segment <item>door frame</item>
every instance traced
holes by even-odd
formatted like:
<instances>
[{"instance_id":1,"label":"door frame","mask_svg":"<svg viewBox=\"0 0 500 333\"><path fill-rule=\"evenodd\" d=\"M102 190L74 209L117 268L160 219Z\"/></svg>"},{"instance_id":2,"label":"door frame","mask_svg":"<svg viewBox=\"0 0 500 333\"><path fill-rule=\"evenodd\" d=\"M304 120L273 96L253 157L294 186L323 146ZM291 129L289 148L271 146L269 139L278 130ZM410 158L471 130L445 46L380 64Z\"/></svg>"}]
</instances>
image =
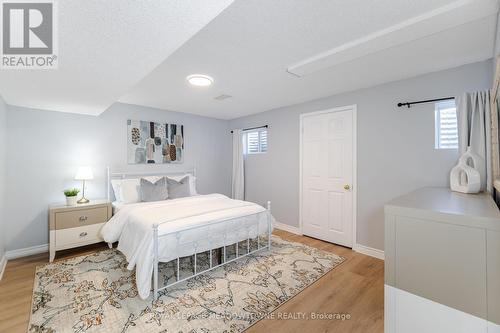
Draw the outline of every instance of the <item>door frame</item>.
<instances>
[{"instance_id":1,"label":"door frame","mask_svg":"<svg viewBox=\"0 0 500 333\"><path fill-rule=\"evenodd\" d=\"M351 190L352 194L352 237L352 248L354 249L357 244L357 104L350 105L300 114L299 135L299 214L299 226L300 234L303 235L302 206L303 201L302 194L303 185L302 182L302 172L303 144L303 119L308 116L345 111L352 111L352 119L353 123L352 138L353 159L352 172L353 177Z\"/></svg>"}]
</instances>

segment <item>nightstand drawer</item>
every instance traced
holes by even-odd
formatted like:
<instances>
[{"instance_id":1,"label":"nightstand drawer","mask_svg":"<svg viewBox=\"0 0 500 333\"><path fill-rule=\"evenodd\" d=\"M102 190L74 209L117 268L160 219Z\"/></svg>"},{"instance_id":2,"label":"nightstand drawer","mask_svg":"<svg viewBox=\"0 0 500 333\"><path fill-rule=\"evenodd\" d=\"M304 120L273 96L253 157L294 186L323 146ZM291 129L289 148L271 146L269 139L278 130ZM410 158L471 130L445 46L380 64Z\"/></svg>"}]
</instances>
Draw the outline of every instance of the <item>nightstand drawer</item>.
<instances>
[{"instance_id":1,"label":"nightstand drawer","mask_svg":"<svg viewBox=\"0 0 500 333\"><path fill-rule=\"evenodd\" d=\"M59 212L55 214L55 226L57 230L80 227L95 224L106 222L108 219L108 207L96 207L98 208L93 208L70 211L63 212Z\"/></svg>"},{"instance_id":2,"label":"nightstand drawer","mask_svg":"<svg viewBox=\"0 0 500 333\"><path fill-rule=\"evenodd\" d=\"M105 223L101 223L81 227L58 230L55 235L55 241L57 249L66 248L66 247L84 245L94 243L102 240L100 234L100 230Z\"/></svg>"}]
</instances>

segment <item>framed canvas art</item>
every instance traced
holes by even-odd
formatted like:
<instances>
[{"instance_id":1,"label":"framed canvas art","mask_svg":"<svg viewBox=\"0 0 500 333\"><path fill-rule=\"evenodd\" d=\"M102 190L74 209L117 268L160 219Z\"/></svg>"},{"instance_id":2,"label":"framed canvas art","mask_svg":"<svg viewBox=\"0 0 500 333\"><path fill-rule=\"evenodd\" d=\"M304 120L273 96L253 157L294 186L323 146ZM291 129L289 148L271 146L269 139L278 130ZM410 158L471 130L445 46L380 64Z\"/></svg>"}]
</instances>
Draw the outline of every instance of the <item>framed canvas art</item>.
<instances>
[{"instance_id":1,"label":"framed canvas art","mask_svg":"<svg viewBox=\"0 0 500 333\"><path fill-rule=\"evenodd\" d=\"M183 163L184 147L184 126L179 124L174 124L132 120L128 120L127 126L128 136L127 134L128 146L128 164L152 164L179 163Z\"/></svg>"}]
</instances>

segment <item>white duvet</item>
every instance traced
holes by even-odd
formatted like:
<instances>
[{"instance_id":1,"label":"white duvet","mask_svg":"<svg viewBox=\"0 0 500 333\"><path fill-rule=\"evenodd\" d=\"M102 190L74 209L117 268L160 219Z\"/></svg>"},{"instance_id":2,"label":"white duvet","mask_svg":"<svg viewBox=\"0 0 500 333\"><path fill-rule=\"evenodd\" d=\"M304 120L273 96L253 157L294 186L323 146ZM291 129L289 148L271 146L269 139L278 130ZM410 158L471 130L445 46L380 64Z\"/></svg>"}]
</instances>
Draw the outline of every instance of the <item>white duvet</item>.
<instances>
[{"instance_id":1,"label":"white duvet","mask_svg":"<svg viewBox=\"0 0 500 333\"><path fill-rule=\"evenodd\" d=\"M267 232L267 224L268 212L262 207L253 203L231 199L221 194L211 194L147 203L128 204L123 206L102 229L101 233L106 242L114 242L119 241L118 250L124 254L128 262L128 270L136 269L136 280L139 296L145 300L150 295L154 261L153 240L153 225L163 223L158 227L159 239L159 260L163 262L205 251L251 238ZM202 226L199 228L184 230L194 226ZM216 223L226 219L233 219L222 223Z\"/></svg>"}]
</instances>

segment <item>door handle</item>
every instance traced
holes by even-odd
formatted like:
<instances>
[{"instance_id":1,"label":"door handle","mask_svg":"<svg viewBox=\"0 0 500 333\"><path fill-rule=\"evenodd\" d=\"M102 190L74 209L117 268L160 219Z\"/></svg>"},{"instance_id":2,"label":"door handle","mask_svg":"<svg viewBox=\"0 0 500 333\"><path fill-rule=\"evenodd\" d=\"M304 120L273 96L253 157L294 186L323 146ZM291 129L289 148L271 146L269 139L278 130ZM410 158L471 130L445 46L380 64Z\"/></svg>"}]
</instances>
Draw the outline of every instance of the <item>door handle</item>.
<instances>
[{"instance_id":1,"label":"door handle","mask_svg":"<svg viewBox=\"0 0 500 333\"><path fill-rule=\"evenodd\" d=\"M344 185L344 189L347 191L351 189L350 185L349 184L345 184L347 185Z\"/></svg>"},{"instance_id":2,"label":"door handle","mask_svg":"<svg viewBox=\"0 0 500 333\"><path fill-rule=\"evenodd\" d=\"M84 237L88 235L88 233L87 232L83 232L82 233L81 232L79 236L81 237Z\"/></svg>"},{"instance_id":3,"label":"door handle","mask_svg":"<svg viewBox=\"0 0 500 333\"><path fill-rule=\"evenodd\" d=\"M80 222L84 222L89 218L86 216L80 216L79 219Z\"/></svg>"}]
</instances>

